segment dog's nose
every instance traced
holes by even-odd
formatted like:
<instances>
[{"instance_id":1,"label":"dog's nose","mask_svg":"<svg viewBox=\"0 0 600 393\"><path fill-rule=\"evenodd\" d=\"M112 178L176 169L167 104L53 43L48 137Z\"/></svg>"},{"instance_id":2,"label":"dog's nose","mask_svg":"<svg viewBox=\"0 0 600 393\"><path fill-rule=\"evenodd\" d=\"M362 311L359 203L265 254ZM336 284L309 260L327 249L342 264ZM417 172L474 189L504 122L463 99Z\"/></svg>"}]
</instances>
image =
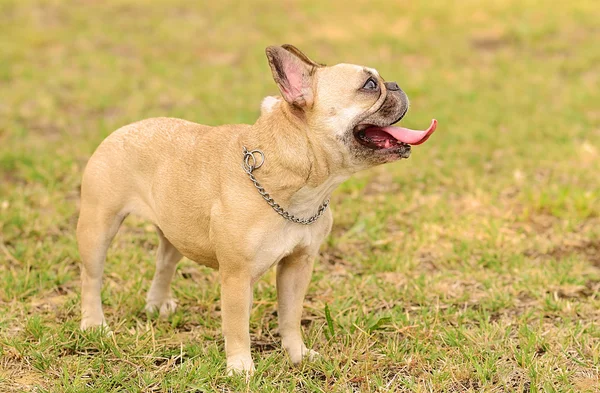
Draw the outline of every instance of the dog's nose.
<instances>
[{"instance_id":1,"label":"dog's nose","mask_svg":"<svg viewBox=\"0 0 600 393\"><path fill-rule=\"evenodd\" d=\"M396 82L386 82L385 85L387 89L388 90L392 91L396 91L400 90L400 88Z\"/></svg>"}]
</instances>

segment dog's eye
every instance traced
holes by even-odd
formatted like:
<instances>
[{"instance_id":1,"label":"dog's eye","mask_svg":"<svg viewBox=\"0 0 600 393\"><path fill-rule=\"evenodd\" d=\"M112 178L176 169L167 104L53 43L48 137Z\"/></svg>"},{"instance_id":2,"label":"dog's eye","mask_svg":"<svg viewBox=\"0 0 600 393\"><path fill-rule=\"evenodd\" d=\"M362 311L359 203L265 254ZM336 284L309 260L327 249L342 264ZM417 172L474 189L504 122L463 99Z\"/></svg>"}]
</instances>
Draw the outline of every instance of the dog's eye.
<instances>
[{"instance_id":1,"label":"dog's eye","mask_svg":"<svg viewBox=\"0 0 600 393\"><path fill-rule=\"evenodd\" d=\"M376 90L378 86L377 87L377 82L373 78L369 78L366 82L363 87L363 89L370 90Z\"/></svg>"}]
</instances>

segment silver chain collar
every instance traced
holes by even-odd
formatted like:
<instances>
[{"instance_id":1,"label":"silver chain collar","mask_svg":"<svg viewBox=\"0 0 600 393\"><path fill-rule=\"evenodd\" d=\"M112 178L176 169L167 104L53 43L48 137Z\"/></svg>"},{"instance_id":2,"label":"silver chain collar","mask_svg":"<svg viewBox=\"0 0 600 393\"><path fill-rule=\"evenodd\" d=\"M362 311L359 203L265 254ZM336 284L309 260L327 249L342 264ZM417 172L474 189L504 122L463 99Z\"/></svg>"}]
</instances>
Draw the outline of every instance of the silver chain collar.
<instances>
[{"instance_id":1,"label":"silver chain collar","mask_svg":"<svg viewBox=\"0 0 600 393\"><path fill-rule=\"evenodd\" d=\"M242 166L245 172L246 172L261 196L276 212L284 218L292 222L304 225L309 225L315 222L323 215L329 204L330 200L328 199L323 202L319 207L316 214L308 218L298 218L291 214L274 201L274 200L265 190L258 181L253 174L253 171L260 168L265 163L265 156L263 152L257 149L250 151L245 147L243 147L244 156ZM261 156L259 161L255 155Z\"/></svg>"}]
</instances>

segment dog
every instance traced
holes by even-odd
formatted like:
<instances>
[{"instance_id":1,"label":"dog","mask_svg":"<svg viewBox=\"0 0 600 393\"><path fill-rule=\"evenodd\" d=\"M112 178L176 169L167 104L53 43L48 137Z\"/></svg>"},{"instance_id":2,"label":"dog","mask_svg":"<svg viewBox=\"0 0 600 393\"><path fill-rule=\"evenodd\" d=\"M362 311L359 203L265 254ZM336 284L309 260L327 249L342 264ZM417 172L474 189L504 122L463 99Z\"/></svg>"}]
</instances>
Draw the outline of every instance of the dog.
<instances>
[{"instance_id":1,"label":"dog","mask_svg":"<svg viewBox=\"0 0 600 393\"><path fill-rule=\"evenodd\" d=\"M177 263L183 256L220 271L222 322L228 373L255 371L250 349L249 321L253 284L271 267L276 266L279 330L283 346L294 364L319 355L304 345L301 329L302 303L310 281L315 257L332 226L332 213L328 207L329 197L335 188L357 171L409 157L412 146L424 143L436 129L436 119L424 132L391 126L403 118L409 107L408 97L395 82L386 82L375 69L351 64L323 65L312 60L292 45L266 47L266 57L281 96L264 98L260 116L254 125L225 125L213 127L173 118L151 118L122 127L108 136L91 156L82 177L80 214L77 227L77 239L82 262L81 329L106 325L101 302L102 275L107 249L126 216L134 214L153 222L159 237L156 270L147 297L146 310L168 316L177 308L170 287Z\"/></svg>"}]
</instances>

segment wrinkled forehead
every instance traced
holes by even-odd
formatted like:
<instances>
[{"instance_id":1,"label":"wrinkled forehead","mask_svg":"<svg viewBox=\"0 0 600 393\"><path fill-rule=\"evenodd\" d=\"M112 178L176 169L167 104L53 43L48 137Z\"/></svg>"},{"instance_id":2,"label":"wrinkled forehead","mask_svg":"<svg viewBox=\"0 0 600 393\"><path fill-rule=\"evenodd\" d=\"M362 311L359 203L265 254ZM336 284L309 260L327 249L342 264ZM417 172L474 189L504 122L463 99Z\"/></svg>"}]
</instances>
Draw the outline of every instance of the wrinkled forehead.
<instances>
[{"instance_id":1,"label":"wrinkled forehead","mask_svg":"<svg viewBox=\"0 0 600 393\"><path fill-rule=\"evenodd\" d=\"M342 83L345 79L348 83L348 78L354 78L361 81L368 79L371 76L376 78L380 78L378 71L373 68L358 65L343 63L323 68L319 70L322 75L327 75L327 79L334 80L338 80Z\"/></svg>"},{"instance_id":2,"label":"wrinkled forehead","mask_svg":"<svg viewBox=\"0 0 600 393\"><path fill-rule=\"evenodd\" d=\"M351 64L342 63L334 66L332 68L336 67L340 69L357 72L355 73L359 74L361 73L367 76L379 76L379 74L377 70L369 67Z\"/></svg>"}]
</instances>

